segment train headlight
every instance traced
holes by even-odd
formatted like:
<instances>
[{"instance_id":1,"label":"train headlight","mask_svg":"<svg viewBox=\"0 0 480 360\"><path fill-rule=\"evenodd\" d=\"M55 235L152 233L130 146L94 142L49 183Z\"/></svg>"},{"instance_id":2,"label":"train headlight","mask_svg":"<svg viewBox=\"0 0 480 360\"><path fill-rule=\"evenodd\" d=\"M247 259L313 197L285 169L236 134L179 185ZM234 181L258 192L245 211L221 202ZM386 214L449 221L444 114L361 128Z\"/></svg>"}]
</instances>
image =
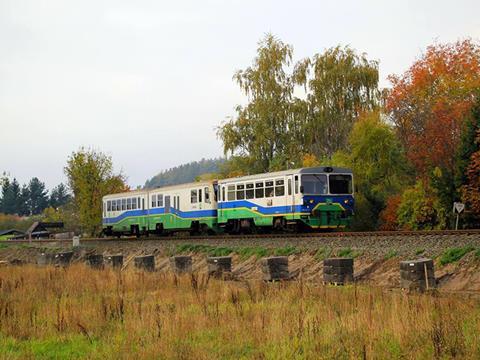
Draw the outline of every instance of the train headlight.
<instances>
[{"instance_id":1,"label":"train headlight","mask_svg":"<svg viewBox=\"0 0 480 360\"><path fill-rule=\"evenodd\" d=\"M314 202L313 198L312 200L311 198L310 203L313 204Z\"/></svg>"},{"instance_id":2,"label":"train headlight","mask_svg":"<svg viewBox=\"0 0 480 360\"><path fill-rule=\"evenodd\" d=\"M349 202L348 198L347 200L346 198L344 201L345 204L348 204Z\"/></svg>"}]
</instances>

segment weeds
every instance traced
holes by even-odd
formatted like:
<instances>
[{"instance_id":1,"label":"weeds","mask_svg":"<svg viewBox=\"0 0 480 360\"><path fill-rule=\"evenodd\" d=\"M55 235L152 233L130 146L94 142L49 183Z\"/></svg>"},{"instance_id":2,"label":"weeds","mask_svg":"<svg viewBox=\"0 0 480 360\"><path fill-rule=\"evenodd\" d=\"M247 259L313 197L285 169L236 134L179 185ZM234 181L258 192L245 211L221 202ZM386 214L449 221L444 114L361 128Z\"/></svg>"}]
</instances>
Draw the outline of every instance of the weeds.
<instances>
[{"instance_id":1,"label":"weeds","mask_svg":"<svg viewBox=\"0 0 480 360\"><path fill-rule=\"evenodd\" d=\"M229 282L212 280L202 273L180 276L161 272L143 273L128 270L120 273L108 269L101 272L76 264L68 268L0 267L0 352L4 358L81 358L108 359L121 357L145 359L149 358L222 359L251 358L265 359L342 358L480 358L477 333L480 326L480 309L475 298L435 297L424 295L407 296L401 293L363 286L341 288L320 286L316 283L295 281L278 284L267 284L261 281ZM318 253L325 255L329 249L319 249ZM253 256L259 249L248 251Z\"/></svg>"},{"instance_id":2,"label":"weeds","mask_svg":"<svg viewBox=\"0 0 480 360\"><path fill-rule=\"evenodd\" d=\"M352 250L351 248L343 248L345 249L340 249L338 252L338 257L344 257L355 258L362 254L360 253L362 252Z\"/></svg>"},{"instance_id":3,"label":"weeds","mask_svg":"<svg viewBox=\"0 0 480 360\"><path fill-rule=\"evenodd\" d=\"M425 250L424 248L420 248L415 251L415 255L419 256L420 255L424 254Z\"/></svg>"},{"instance_id":4,"label":"weeds","mask_svg":"<svg viewBox=\"0 0 480 360\"><path fill-rule=\"evenodd\" d=\"M456 248L451 248L445 251L440 257L440 263L442 266L451 263L456 262L459 260L468 253L474 250L474 248L470 246L466 246L468 247Z\"/></svg>"},{"instance_id":5,"label":"weeds","mask_svg":"<svg viewBox=\"0 0 480 360\"><path fill-rule=\"evenodd\" d=\"M292 246L288 246L281 248L277 248L275 249L273 254L276 256L287 256L295 254L297 254L301 251L296 248L297 247Z\"/></svg>"},{"instance_id":6,"label":"weeds","mask_svg":"<svg viewBox=\"0 0 480 360\"><path fill-rule=\"evenodd\" d=\"M394 250L390 250L385 256L384 259L387 260L391 259L397 256L398 254L398 252Z\"/></svg>"}]
</instances>

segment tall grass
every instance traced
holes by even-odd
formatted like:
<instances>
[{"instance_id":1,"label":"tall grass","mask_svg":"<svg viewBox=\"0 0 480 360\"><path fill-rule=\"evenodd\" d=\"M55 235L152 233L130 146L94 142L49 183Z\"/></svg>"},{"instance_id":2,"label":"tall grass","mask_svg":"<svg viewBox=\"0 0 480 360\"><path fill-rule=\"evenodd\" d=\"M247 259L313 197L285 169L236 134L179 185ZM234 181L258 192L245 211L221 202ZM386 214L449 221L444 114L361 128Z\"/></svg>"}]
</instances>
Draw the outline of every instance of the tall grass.
<instances>
[{"instance_id":1,"label":"tall grass","mask_svg":"<svg viewBox=\"0 0 480 360\"><path fill-rule=\"evenodd\" d=\"M0 352L4 358L111 358L224 359L255 358L259 359L376 358L480 358L480 308L477 300L425 295L408 295L398 292L388 292L378 288L356 287L332 288L302 281L281 283L245 282L225 282L209 279L203 273L180 277L164 273L97 271L78 265L68 268L0 267Z\"/></svg>"}]
</instances>

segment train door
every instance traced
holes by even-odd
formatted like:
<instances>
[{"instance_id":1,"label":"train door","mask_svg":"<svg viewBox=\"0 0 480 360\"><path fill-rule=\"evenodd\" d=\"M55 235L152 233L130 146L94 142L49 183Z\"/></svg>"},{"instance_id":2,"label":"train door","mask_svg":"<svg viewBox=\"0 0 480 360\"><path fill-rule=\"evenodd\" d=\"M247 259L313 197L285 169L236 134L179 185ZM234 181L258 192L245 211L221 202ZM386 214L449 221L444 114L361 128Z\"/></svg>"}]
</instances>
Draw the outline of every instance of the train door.
<instances>
[{"instance_id":1,"label":"train door","mask_svg":"<svg viewBox=\"0 0 480 360\"><path fill-rule=\"evenodd\" d=\"M171 212L171 208L170 197L169 195L165 195L164 200L165 213L168 214Z\"/></svg>"},{"instance_id":2,"label":"train door","mask_svg":"<svg viewBox=\"0 0 480 360\"><path fill-rule=\"evenodd\" d=\"M287 178L287 185L286 194L287 208L288 210L291 214L293 217L295 210L295 202L294 181L294 176L292 175L288 175Z\"/></svg>"}]
</instances>

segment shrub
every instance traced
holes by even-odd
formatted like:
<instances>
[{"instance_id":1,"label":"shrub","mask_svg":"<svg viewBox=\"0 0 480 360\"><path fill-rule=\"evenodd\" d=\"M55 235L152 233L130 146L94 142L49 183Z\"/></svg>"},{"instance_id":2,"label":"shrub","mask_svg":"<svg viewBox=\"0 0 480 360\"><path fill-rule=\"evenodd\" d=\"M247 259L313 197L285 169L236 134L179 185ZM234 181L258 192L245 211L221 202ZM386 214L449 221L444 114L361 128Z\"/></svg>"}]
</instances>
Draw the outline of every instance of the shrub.
<instances>
[{"instance_id":1,"label":"shrub","mask_svg":"<svg viewBox=\"0 0 480 360\"><path fill-rule=\"evenodd\" d=\"M441 265L444 265L455 262L459 260L465 255L470 252L474 250L474 248L470 246L466 247L460 248L451 248L447 250L441 255L440 260L439 260Z\"/></svg>"}]
</instances>

